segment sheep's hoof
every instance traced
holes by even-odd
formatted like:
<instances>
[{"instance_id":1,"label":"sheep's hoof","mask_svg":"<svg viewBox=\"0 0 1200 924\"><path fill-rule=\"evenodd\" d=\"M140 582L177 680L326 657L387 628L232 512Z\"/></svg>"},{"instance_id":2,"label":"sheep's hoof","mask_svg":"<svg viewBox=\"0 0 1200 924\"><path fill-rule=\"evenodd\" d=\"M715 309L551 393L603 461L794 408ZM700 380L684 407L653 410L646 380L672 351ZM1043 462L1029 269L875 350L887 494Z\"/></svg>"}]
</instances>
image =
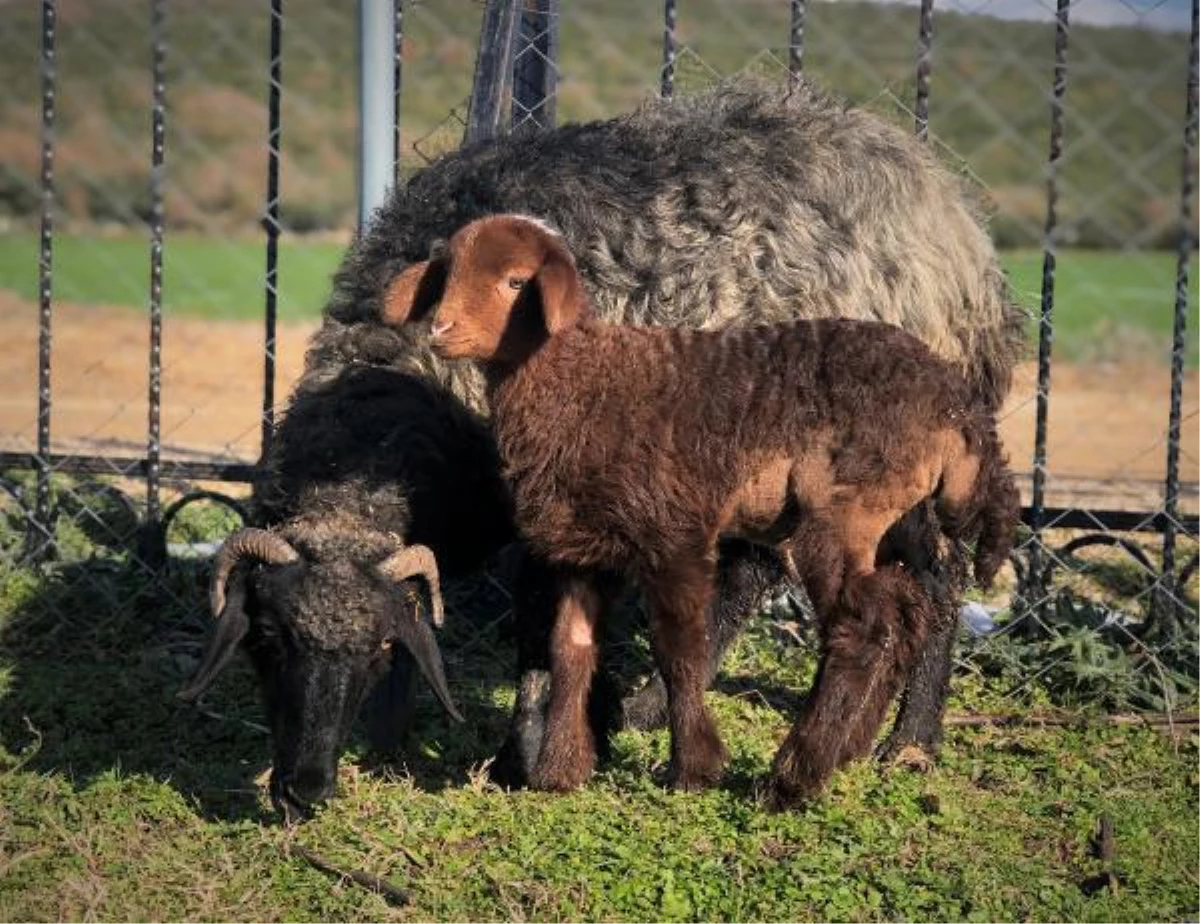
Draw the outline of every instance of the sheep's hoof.
<instances>
[{"instance_id":1,"label":"sheep's hoof","mask_svg":"<svg viewBox=\"0 0 1200 924\"><path fill-rule=\"evenodd\" d=\"M550 675L544 671L526 671L518 686L518 694L508 734L489 771L490 778L500 786L511 789L522 788L528 784L538 760L545 732L545 711L549 695Z\"/></svg>"},{"instance_id":2,"label":"sheep's hoof","mask_svg":"<svg viewBox=\"0 0 1200 924\"><path fill-rule=\"evenodd\" d=\"M874 756L880 763L893 763L916 769L927 769L935 762L940 746L940 727L934 734L906 734L897 728L893 730L875 750Z\"/></svg>"},{"instance_id":3,"label":"sheep's hoof","mask_svg":"<svg viewBox=\"0 0 1200 924\"><path fill-rule=\"evenodd\" d=\"M668 715L667 696L665 686L660 675L654 674L642 688L622 701L622 726L627 729L647 731L664 727L667 723Z\"/></svg>"},{"instance_id":4,"label":"sheep's hoof","mask_svg":"<svg viewBox=\"0 0 1200 924\"><path fill-rule=\"evenodd\" d=\"M892 766L921 773L928 773L934 765L934 758L925 748L915 744L907 744L892 752L881 755L882 761Z\"/></svg>"}]
</instances>

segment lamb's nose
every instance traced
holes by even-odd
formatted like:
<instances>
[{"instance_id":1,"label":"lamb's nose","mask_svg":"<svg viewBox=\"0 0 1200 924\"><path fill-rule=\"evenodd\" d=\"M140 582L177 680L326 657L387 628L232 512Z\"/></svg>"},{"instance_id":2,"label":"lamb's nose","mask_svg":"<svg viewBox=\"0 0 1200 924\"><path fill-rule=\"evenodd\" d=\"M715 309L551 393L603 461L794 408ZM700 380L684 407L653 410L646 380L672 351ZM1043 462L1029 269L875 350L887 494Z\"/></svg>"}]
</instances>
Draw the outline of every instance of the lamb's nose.
<instances>
[{"instance_id":1,"label":"lamb's nose","mask_svg":"<svg viewBox=\"0 0 1200 924\"><path fill-rule=\"evenodd\" d=\"M431 332L432 338L436 340L442 337L453 327L454 323L452 320L435 320L431 328Z\"/></svg>"}]
</instances>

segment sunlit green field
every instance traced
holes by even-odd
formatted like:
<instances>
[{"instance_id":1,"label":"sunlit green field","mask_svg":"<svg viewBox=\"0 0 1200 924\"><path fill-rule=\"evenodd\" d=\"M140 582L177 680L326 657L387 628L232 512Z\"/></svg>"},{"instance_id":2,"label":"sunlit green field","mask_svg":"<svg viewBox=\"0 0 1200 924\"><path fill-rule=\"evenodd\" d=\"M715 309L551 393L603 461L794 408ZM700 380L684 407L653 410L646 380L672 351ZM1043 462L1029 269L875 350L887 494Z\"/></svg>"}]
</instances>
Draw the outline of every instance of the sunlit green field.
<instances>
[{"instance_id":1,"label":"sunlit green field","mask_svg":"<svg viewBox=\"0 0 1200 924\"><path fill-rule=\"evenodd\" d=\"M1080 360L1128 356L1169 361L1175 301L1176 259L1174 253L1073 250L1059 254L1054 304L1055 355ZM166 239L163 288L166 312L221 319L258 319L264 308L265 248L264 242L175 235ZM143 308L147 303L149 248L147 239L132 236L98 237L56 236L53 260L55 297L61 301ZM316 318L329 292L331 277L346 246L341 242L283 238L279 261L279 313L284 320ZM10 289L29 302L37 298L38 237L30 233L0 234L0 289ZM1019 301L1031 314L1031 335L1035 335L1042 287L1042 254L1035 251L1008 251L1001 254ZM1195 259L1189 265L1188 364L1197 365L1197 316Z\"/></svg>"},{"instance_id":2,"label":"sunlit green field","mask_svg":"<svg viewBox=\"0 0 1200 924\"><path fill-rule=\"evenodd\" d=\"M1113 661L1065 660L1059 650L1041 671L1026 663L967 653L953 685L952 716L998 713L1028 719L1010 726L950 727L940 761L925 770L860 761L838 775L825 796L801 810L772 815L755 792L815 670L815 650L767 616L753 621L708 697L732 758L723 784L705 794L670 793L660 783L669 748L666 732L619 734L613 757L581 791L567 795L503 791L488 783L485 764L503 737L513 697L514 647L497 584L451 587L443 643L450 683L466 722L452 725L422 685L412 730L402 751L385 759L368 753L356 735L342 761L338 799L298 831L282 829L265 799L260 773L270 761L270 742L245 658L240 656L196 707L180 704L174 694L196 663L211 622L201 610L205 563L180 559L154 579L114 536L122 511L59 525L60 562L41 570L8 566L21 540L21 518L0 502L0 920L301 920L1010 921L1196 920L1197 738L1181 713L1176 736L1134 724L1108 725L1093 694L1139 677ZM408 894L407 906L312 868L292 847L314 850L338 867L382 877ZM231 523L183 517L172 539L219 539ZM1082 690L1093 706L1054 714L1066 727L1040 726L1053 699ZM1114 850L1100 851L1095 833L1102 817L1113 823ZM649 656L641 643L623 648L644 666ZM1079 687L1103 669L1103 683Z\"/></svg>"}]
</instances>

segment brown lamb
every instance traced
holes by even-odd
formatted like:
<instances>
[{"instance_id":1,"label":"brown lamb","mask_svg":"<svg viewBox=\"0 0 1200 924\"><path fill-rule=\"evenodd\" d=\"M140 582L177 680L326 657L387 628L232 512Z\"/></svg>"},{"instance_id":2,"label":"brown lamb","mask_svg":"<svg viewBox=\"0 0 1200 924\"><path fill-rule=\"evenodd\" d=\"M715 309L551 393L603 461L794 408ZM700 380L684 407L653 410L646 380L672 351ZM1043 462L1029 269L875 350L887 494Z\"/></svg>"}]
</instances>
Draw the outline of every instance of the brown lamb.
<instances>
[{"instance_id":1,"label":"brown lamb","mask_svg":"<svg viewBox=\"0 0 1200 924\"><path fill-rule=\"evenodd\" d=\"M597 663L596 629L625 578L638 582L650 606L652 648L668 689L673 783L684 790L711 785L720 778L727 755L702 699L708 646L705 613L713 594L719 538L736 537L772 545L804 584L821 618L822 652L815 686L774 762L771 797L782 806L814 795L838 766L865 753L924 637L932 605L918 582L899 565L875 566L883 533L918 503L933 498L944 534L953 539L976 539L975 579L988 585L1012 547L1019 502L988 410L973 400L962 376L912 335L885 323L830 319L711 331L607 325L593 318L571 254L560 236L537 219L503 214L473 221L454 234L442 251L403 274L388 292L384 315L397 324L418 320L437 304L430 331L435 349L445 357L474 359L485 374L496 436L519 527L533 552L557 571L558 610L551 641L551 692L545 739L530 783L559 791L582 784L595 764L595 747L586 717L588 691Z\"/></svg>"}]
</instances>

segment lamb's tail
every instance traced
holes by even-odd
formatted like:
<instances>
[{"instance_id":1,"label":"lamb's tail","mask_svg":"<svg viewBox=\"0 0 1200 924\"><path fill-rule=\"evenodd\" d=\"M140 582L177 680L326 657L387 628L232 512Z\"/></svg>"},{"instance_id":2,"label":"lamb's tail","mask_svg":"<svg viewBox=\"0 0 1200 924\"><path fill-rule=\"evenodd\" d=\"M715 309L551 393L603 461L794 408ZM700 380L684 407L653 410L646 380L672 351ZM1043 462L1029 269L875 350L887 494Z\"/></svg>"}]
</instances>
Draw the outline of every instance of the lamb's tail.
<instances>
[{"instance_id":1,"label":"lamb's tail","mask_svg":"<svg viewBox=\"0 0 1200 924\"><path fill-rule=\"evenodd\" d=\"M981 414L962 431L966 442L965 451L950 462L943 477L943 488L960 485L963 491L943 490L936 501L943 532L949 537L975 542L973 565L975 580L983 588L988 588L1014 546L1020 514L1019 493L1001 446L993 416Z\"/></svg>"}]
</instances>

